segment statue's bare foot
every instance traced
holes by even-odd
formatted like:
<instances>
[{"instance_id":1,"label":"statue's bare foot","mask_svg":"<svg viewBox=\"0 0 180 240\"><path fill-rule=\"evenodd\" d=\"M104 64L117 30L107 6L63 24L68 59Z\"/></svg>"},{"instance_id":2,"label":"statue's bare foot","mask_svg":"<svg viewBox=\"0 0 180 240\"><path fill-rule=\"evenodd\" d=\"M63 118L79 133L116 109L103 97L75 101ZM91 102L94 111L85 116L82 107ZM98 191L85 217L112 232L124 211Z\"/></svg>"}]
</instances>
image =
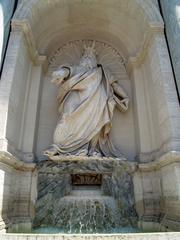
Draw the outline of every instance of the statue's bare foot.
<instances>
[{"instance_id":1,"label":"statue's bare foot","mask_svg":"<svg viewBox=\"0 0 180 240\"><path fill-rule=\"evenodd\" d=\"M95 151L93 154L93 156L102 157L102 154L99 152Z\"/></svg>"},{"instance_id":2,"label":"statue's bare foot","mask_svg":"<svg viewBox=\"0 0 180 240\"><path fill-rule=\"evenodd\" d=\"M98 157L102 157L102 154L97 150L93 150L95 151L90 150L89 155L90 156Z\"/></svg>"},{"instance_id":3,"label":"statue's bare foot","mask_svg":"<svg viewBox=\"0 0 180 240\"><path fill-rule=\"evenodd\" d=\"M58 153L57 149L56 149L52 147L53 148L50 148L46 150L42 153L44 153L44 155L51 157L57 155L58 155Z\"/></svg>"},{"instance_id":4,"label":"statue's bare foot","mask_svg":"<svg viewBox=\"0 0 180 240\"><path fill-rule=\"evenodd\" d=\"M81 149L83 150L79 150L76 155L79 156L87 156L88 154L88 150L86 149Z\"/></svg>"}]
</instances>

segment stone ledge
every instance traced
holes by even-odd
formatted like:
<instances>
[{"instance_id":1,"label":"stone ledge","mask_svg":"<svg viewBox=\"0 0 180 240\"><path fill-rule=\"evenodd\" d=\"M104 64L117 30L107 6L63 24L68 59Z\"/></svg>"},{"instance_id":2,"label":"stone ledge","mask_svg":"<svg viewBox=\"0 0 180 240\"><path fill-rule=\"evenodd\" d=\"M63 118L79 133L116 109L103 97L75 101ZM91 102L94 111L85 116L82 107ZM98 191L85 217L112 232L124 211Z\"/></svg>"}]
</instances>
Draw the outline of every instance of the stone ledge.
<instances>
[{"instance_id":1,"label":"stone ledge","mask_svg":"<svg viewBox=\"0 0 180 240\"><path fill-rule=\"evenodd\" d=\"M22 31L24 34L27 45L28 50L30 54L31 58L35 65L41 65L46 62L47 58L45 55L40 55L37 50L34 38L30 25L26 20L21 21L15 20L17 21L12 20L11 23L12 31Z\"/></svg>"},{"instance_id":2,"label":"stone ledge","mask_svg":"<svg viewBox=\"0 0 180 240\"><path fill-rule=\"evenodd\" d=\"M0 151L0 163L2 163L11 167L12 167L17 170L26 171L34 171L36 167L36 164L34 163L26 163L22 161L21 161L15 157L10 153L5 151Z\"/></svg>"},{"instance_id":3,"label":"stone ledge","mask_svg":"<svg viewBox=\"0 0 180 240\"><path fill-rule=\"evenodd\" d=\"M174 151L172 151L165 154L158 159L154 161L149 163L137 164L137 162L130 162L126 160L128 159L123 158L119 158L95 157L79 156L75 156L71 155L62 157L56 156L51 159L52 162L59 163L68 161L75 162L77 161L80 162L96 161L105 161L109 162L113 161L114 162L128 164L133 172L137 170L138 169L143 171L147 171L158 170L167 165L169 165L175 163L180 163L180 152ZM34 163L26 163L18 159L10 153L5 151L0 151L0 163L2 163L10 166L13 167L18 170L27 171L34 171L37 165Z\"/></svg>"},{"instance_id":4,"label":"stone ledge","mask_svg":"<svg viewBox=\"0 0 180 240\"><path fill-rule=\"evenodd\" d=\"M130 234L132 233L126 234L1 234L0 237L1 240L48 240L71 240L101 240L99 239L106 240L170 240L168 239L179 240L180 238L180 233L174 232L170 232L172 233L140 233Z\"/></svg>"},{"instance_id":5,"label":"stone ledge","mask_svg":"<svg viewBox=\"0 0 180 240\"><path fill-rule=\"evenodd\" d=\"M89 165L93 164L97 165L99 162L99 164L107 166L108 165L115 168L120 165L125 167L128 173L130 174L134 173L137 169L137 163L135 162L131 162L127 161L127 159L122 157L122 158L103 157L93 156L81 156L69 155L67 156L55 156L51 157L51 159L39 162L39 164L37 164L37 168L39 169L39 173L41 173L43 168L43 166L48 166L50 163L51 167L53 164L58 166L61 167L68 165L70 163L77 167L81 165ZM50 167L46 168L49 169L49 168Z\"/></svg>"},{"instance_id":6,"label":"stone ledge","mask_svg":"<svg viewBox=\"0 0 180 240\"><path fill-rule=\"evenodd\" d=\"M82 156L70 155L62 156L64 155L60 156L59 155L57 156L48 157L51 158L49 159L55 162L68 161L85 161L96 160L103 161L101 160L110 161L126 161L128 160L124 157L119 158L107 157L91 156Z\"/></svg>"},{"instance_id":7,"label":"stone ledge","mask_svg":"<svg viewBox=\"0 0 180 240\"><path fill-rule=\"evenodd\" d=\"M133 68L137 68L138 67L143 63L146 56L148 52L149 48L152 44L156 36L159 34L163 36L164 36L164 25L161 23L155 23L150 25L149 24L149 29L145 33L143 41L142 40L141 45L136 54L137 55L131 56L130 56L127 62L127 67L129 74L131 73Z\"/></svg>"},{"instance_id":8,"label":"stone ledge","mask_svg":"<svg viewBox=\"0 0 180 240\"><path fill-rule=\"evenodd\" d=\"M171 151L163 155L159 158L152 162L148 163L138 164L138 169L141 171L150 171L157 170L161 169L161 168L174 163L179 163L180 165L180 152L175 151Z\"/></svg>"},{"instance_id":9,"label":"stone ledge","mask_svg":"<svg viewBox=\"0 0 180 240\"><path fill-rule=\"evenodd\" d=\"M153 22L149 23L147 31L146 31L141 43L140 47L136 50L136 54L134 55L129 56L129 57L126 61L127 69L129 73L131 73L134 66L135 67L139 67L143 62L145 57L146 57L149 47L152 43L154 39L154 37L158 34L162 34L164 37L164 26L163 22ZM11 22L12 31L22 31L24 34L25 38L32 61L37 65L43 65L41 64L47 65L47 56L38 54L38 50L35 41L31 26L28 20L23 20L13 19Z\"/></svg>"}]
</instances>

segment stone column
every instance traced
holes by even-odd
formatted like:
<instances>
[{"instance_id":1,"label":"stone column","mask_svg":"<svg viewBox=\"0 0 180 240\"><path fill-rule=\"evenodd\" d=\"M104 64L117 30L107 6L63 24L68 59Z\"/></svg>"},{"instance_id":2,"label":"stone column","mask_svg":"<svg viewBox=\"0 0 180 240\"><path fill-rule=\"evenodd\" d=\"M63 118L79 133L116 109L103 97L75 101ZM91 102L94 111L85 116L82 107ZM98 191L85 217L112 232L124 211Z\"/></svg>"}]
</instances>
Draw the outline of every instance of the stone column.
<instances>
[{"instance_id":1,"label":"stone column","mask_svg":"<svg viewBox=\"0 0 180 240\"><path fill-rule=\"evenodd\" d=\"M180 0L160 0L160 4L162 8L162 11L165 23L166 30L168 42L169 45L172 58L172 60L175 72L179 94L180 94Z\"/></svg>"}]
</instances>

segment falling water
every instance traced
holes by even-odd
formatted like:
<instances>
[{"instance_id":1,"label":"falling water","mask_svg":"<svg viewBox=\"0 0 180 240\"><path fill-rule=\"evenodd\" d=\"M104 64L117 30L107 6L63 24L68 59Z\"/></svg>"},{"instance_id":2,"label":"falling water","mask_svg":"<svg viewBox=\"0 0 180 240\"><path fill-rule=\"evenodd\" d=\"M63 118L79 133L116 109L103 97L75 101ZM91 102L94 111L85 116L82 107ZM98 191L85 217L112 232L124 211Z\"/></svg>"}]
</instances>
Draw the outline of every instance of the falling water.
<instances>
[{"instance_id":1,"label":"falling water","mask_svg":"<svg viewBox=\"0 0 180 240\"><path fill-rule=\"evenodd\" d=\"M128 232L132 232L136 231L137 223L137 217L134 205L134 201L132 177L127 170L126 164L120 161L114 160L98 160L90 159L87 161L69 161L57 163L46 161L39 166L38 187L38 197L36 202L35 215L33 222L33 227L35 231L41 232L45 231L69 233L107 233ZM100 182L94 181L94 173L101 175ZM80 176L81 181L77 180ZM72 178L75 174L75 180Z\"/></svg>"},{"instance_id":2,"label":"falling water","mask_svg":"<svg viewBox=\"0 0 180 240\"><path fill-rule=\"evenodd\" d=\"M116 201L113 197L107 196L102 196L99 190L74 190L71 194L60 199L58 203L59 209L56 213L54 225L64 229L67 233L90 233L101 232L106 231L119 226L118 210Z\"/></svg>"}]
</instances>

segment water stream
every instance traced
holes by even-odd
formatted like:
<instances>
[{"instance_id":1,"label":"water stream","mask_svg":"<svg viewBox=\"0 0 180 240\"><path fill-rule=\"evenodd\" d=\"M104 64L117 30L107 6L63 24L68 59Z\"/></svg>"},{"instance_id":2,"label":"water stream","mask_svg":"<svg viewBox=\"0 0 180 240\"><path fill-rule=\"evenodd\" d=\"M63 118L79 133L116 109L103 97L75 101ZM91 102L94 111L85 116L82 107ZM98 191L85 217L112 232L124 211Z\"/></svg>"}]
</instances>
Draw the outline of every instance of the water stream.
<instances>
[{"instance_id":1,"label":"water stream","mask_svg":"<svg viewBox=\"0 0 180 240\"><path fill-rule=\"evenodd\" d=\"M117 201L111 196L103 196L100 190L96 189L97 190L83 190L77 189L71 191L71 194L60 199L58 203L58 211L54 213L52 226L58 226L58 228L54 228L54 232L62 232L71 233L97 233L119 231L117 230L120 226L120 222L119 213L117 205ZM131 232L132 230L130 227L125 230ZM43 231L42 227L41 229L35 231ZM123 232L123 228L121 228L120 232ZM45 233L47 228L44 228Z\"/></svg>"},{"instance_id":2,"label":"water stream","mask_svg":"<svg viewBox=\"0 0 180 240\"><path fill-rule=\"evenodd\" d=\"M35 212L36 212L33 224L37 231L42 232L48 229L56 232L71 233L100 233L137 232L136 225L137 227L137 217L134 206L133 186L131 176L122 162L90 159L90 160L75 163L71 161L58 164L50 162L43 163L43 165L39 167L38 188L38 195ZM98 174L101 175L100 182L95 181L93 176ZM77 177L73 180L72 176Z\"/></svg>"},{"instance_id":3,"label":"water stream","mask_svg":"<svg viewBox=\"0 0 180 240\"><path fill-rule=\"evenodd\" d=\"M70 195L65 197L61 198L58 204L59 208L54 219L54 226L58 226L64 229L65 232L73 233L84 233L86 232L91 233L103 231L104 229L108 230L119 226L118 210L116 201L113 197L107 196L102 196L100 190L73 190ZM59 215L61 216L59 219Z\"/></svg>"}]
</instances>

